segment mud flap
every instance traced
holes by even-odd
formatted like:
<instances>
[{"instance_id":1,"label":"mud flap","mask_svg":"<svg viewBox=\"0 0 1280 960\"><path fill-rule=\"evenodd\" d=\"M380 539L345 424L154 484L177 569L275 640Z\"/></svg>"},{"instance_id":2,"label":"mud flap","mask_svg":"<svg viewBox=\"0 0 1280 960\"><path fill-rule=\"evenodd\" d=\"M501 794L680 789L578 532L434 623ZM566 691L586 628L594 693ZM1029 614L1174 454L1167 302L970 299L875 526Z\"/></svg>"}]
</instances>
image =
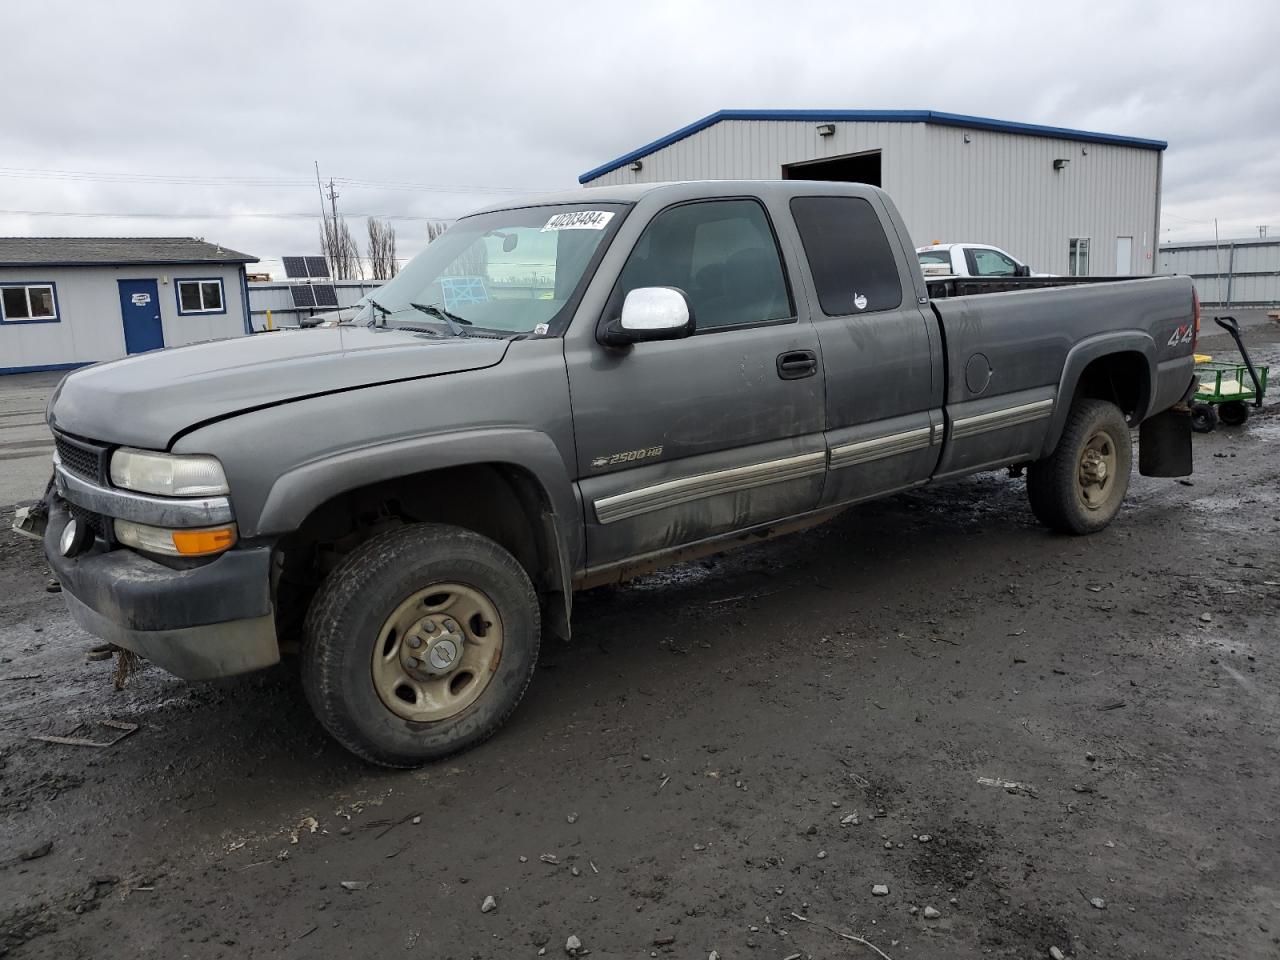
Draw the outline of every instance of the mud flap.
<instances>
[{"instance_id":1,"label":"mud flap","mask_svg":"<svg viewBox=\"0 0 1280 960\"><path fill-rule=\"evenodd\" d=\"M1186 403L1179 405L1147 419L1141 424L1139 438L1139 471L1141 475L1153 477L1182 477L1190 475L1193 469L1191 415Z\"/></svg>"}]
</instances>

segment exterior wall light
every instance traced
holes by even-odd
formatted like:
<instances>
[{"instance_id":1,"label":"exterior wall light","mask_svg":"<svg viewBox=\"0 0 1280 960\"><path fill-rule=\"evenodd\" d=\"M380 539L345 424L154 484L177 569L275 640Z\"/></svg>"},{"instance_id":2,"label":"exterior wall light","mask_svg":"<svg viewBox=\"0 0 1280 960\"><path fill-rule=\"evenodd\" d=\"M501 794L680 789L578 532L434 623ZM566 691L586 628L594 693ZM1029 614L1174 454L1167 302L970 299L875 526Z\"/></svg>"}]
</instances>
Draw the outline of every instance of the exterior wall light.
<instances>
[{"instance_id":1,"label":"exterior wall light","mask_svg":"<svg viewBox=\"0 0 1280 960\"><path fill-rule=\"evenodd\" d=\"M1060 172L1066 168L1070 161L1064 158L1058 158L1053 161L1053 169L1058 172Z\"/></svg>"},{"instance_id":2,"label":"exterior wall light","mask_svg":"<svg viewBox=\"0 0 1280 960\"><path fill-rule=\"evenodd\" d=\"M833 136L835 132L835 123L824 123L817 125L816 129L819 136L826 137Z\"/></svg>"},{"instance_id":3,"label":"exterior wall light","mask_svg":"<svg viewBox=\"0 0 1280 960\"><path fill-rule=\"evenodd\" d=\"M630 170L633 172L640 172L643 168L643 162L640 160L634 160L630 165Z\"/></svg>"}]
</instances>

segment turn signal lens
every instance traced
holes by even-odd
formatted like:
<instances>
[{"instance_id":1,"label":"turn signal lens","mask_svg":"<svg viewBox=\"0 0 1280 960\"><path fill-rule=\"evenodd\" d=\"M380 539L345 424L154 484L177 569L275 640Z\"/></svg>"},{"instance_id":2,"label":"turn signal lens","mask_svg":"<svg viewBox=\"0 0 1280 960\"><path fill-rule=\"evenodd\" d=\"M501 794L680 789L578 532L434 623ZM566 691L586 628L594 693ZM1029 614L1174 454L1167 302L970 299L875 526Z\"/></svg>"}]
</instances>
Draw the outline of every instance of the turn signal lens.
<instances>
[{"instance_id":1,"label":"turn signal lens","mask_svg":"<svg viewBox=\"0 0 1280 960\"><path fill-rule=\"evenodd\" d=\"M215 528L189 529L165 529L118 519L114 523L116 538L124 545L141 551L172 556L196 557L213 555L226 551L237 542L237 529L234 524Z\"/></svg>"},{"instance_id":2,"label":"turn signal lens","mask_svg":"<svg viewBox=\"0 0 1280 960\"><path fill-rule=\"evenodd\" d=\"M220 553L230 548L236 541L236 529L233 525L227 527L199 530L175 530L172 535L173 542L179 554L185 556L199 556Z\"/></svg>"}]
</instances>

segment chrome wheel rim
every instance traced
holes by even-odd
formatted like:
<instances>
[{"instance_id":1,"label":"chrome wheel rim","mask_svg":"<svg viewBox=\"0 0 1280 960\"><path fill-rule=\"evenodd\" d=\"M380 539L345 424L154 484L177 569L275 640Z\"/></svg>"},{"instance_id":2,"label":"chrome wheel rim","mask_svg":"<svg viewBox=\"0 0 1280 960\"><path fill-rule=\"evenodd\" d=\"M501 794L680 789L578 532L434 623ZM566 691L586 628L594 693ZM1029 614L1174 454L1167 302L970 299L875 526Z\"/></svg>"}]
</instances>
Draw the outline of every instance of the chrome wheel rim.
<instances>
[{"instance_id":1,"label":"chrome wheel rim","mask_svg":"<svg viewBox=\"0 0 1280 960\"><path fill-rule=\"evenodd\" d=\"M372 655L372 679L381 701L396 715L412 722L436 722L453 718L471 706L483 693L499 666L503 645L503 630L497 608L484 592L464 584L447 582L434 584L414 592L393 611L380 629Z\"/></svg>"},{"instance_id":2,"label":"chrome wheel rim","mask_svg":"<svg viewBox=\"0 0 1280 960\"><path fill-rule=\"evenodd\" d=\"M1115 442L1106 431L1098 431L1091 436L1082 449L1077 468L1077 494L1082 504L1089 510L1099 510L1106 506L1114 489L1118 459Z\"/></svg>"}]
</instances>

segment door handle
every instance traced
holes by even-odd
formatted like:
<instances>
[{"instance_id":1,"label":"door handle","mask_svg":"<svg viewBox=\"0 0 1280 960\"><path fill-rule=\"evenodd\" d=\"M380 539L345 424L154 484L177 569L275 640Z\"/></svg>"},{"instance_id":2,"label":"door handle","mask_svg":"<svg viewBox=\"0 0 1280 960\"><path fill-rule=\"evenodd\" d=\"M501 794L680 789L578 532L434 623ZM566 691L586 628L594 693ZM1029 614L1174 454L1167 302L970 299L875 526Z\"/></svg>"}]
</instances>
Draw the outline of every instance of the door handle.
<instances>
[{"instance_id":1,"label":"door handle","mask_svg":"<svg viewBox=\"0 0 1280 960\"><path fill-rule=\"evenodd\" d=\"M815 352L811 350L800 350L782 353L777 357L776 366L778 376L782 379L801 379L815 375L817 370L817 357Z\"/></svg>"}]
</instances>

